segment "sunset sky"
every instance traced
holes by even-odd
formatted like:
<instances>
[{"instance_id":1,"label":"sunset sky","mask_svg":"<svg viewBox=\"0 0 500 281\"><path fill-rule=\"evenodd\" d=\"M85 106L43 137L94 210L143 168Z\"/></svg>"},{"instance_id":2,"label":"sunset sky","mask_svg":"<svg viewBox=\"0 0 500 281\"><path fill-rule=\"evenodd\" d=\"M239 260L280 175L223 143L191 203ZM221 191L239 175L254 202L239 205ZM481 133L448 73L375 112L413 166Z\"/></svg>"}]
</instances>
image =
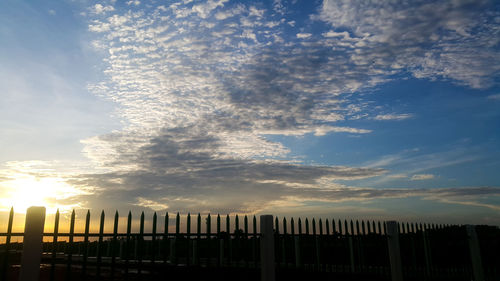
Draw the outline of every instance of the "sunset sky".
<instances>
[{"instance_id":1,"label":"sunset sky","mask_svg":"<svg viewBox=\"0 0 500 281\"><path fill-rule=\"evenodd\" d=\"M12 207L21 214L30 205L45 205L49 212L77 209L164 212L271 214L315 217L361 218L500 225L500 2L475 0L418 1L299 1L295 0L253 1L173 1L1 0L0 9L0 208L3 215Z\"/></svg>"}]
</instances>

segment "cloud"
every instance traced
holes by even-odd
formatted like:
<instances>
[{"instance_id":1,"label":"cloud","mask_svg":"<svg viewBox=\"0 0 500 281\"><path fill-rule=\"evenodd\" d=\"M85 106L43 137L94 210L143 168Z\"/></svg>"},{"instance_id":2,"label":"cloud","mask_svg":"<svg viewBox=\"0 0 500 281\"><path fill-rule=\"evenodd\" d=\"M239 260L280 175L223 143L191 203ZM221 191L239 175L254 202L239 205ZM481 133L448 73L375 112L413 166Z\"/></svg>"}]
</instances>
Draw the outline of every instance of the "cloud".
<instances>
[{"instance_id":1,"label":"cloud","mask_svg":"<svg viewBox=\"0 0 500 281\"><path fill-rule=\"evenodd\" d=\"M382 115L378 115L373 118L375 120L403 120L408 119L413 117L413 115L411 114L380 114Z\"/></svg>"},{"instance_id":2,"label":"cloud","mask_svg":"<svg viewBox=\"0 0 500 281\"><path fill-rule=\"evenodd\" d=\"M219 7L223 7L226 2L230 1L228 0L221 0L217 1L209 0L206 3L202 4L193 5L192 7L192 11L197 13L199 17L203 18L207 18L210 13L214 10Z\"/></svg>"},{"instance_id":3,"label":"cloud","mask_svg":"<svg viewBox=\"0 0 500 281\"><path fill-rule=\"evenodd\" d=\"M428 180L433 179L436 177L432 174L416 174L411 177L411 180L415 181L416 180Z\"/></svg>"},{"instance_id":4,"label":"cloud","mask_svg":"<svg viewBox=\"0 0 500 281\"><path fill-rule=\"evenodd\" d=\"M296 36L297 38L302 39L306 39L311 37L313 35L310 33L297 33Z\"/></svg>"},{"instance_id":5,"label":"cloud","mask_svg":"<svg viewBox=\"0 0 500 281\"><path fill-rule=\"evenodd\" d=\"M409 70L416 78L425 78L433 80L437 77L449 78L460 84L465 84L473 88L485 88L494 84L494 78L500 70L500 56L498 48L494 48L499 42L498 36L491 36L500 32L499 23L495 20L499 15L498 10L494 11L494 1L475 1L473 5L468 1L428 1L394 2L336 1L324 0L318 16L312 17L329 23L334 29L322 35L327 37L340 38L336 29L348 29L353 38L345 33L339 43L349 47L352 51L351 59L358 65L370 64L372 67L388 73L402 69Z\"/></svg>"},{"instance_id":6,"label":"cloud","mask_svg":"<svg viewBox=\"0 0 500 281\"><path fill-rule=\"evenodd\" d=\"M376 198L400 198L414 196L440 198L441 194L459 194L456 190L360 188L341 185L334 181L379 177L388 171L379 167L312 166L286 159L290 150L279 142L271 140L268 135L302 136L309 133L318 136L333 133L366 134L372 130L343 125L339 122L360 116L377 116L381 120L399 120L410 118L409 114L381 114L355 94L390 80L392 75L400 73L403 66L426 77L416 58L424 53L412 41L420 43L419 35L409 34L411 46L403 45L390 36L402 35L389 25L383 27L380 19L371 18L374 27L346 2L346 19L332 19L336 5L325 2L318 18L330 24L329 30L319 40L296 40L296 37L309 38L307 30L289 35L282 28L280 18L266 19L267 10L241 3L234 4L226 1L211 1L201 4L189 2L171 4L168 8L147 9L131 7L104 18L90 19L89 29L97 35L96 45L105 51L104 79L88 86L91 92L118 105L115 115L122 117L124 126L121 130L83 140L84 153L102 171L77 175L70 180L71 184L95 190L95 194L81 196L92 206L98 207L110 200L129 206L174 210L256 212L283 200L339 202L349 200L361 201ZM498 195L498 189L492 188L487 190L471 188L469 193L482 192ZM389 20L399 26L409 24L391 16ZM487 85L487 76L482 76L480 85ZM348 31L338 30L339 25L347 27ZM469 75L459 80L468 83ZM417 32L425 32L425 27L419 28ZM279 5L273 5L278 15ZM363 17L366 8L360 7Z\"/></svg>"},{"instance_id":7,"label":"cloud","mask_svg":"<svg viewBox=\"0 0 500 281\"><path fill-rule=\"evenodd\" d=\"M95 4L93 8L93 11L94 13L99 15L104 14L108 12L114 11L114 7L109 5L108 6L104 6L101 4Z\"/></svg>"},{"instance_id":8,"label":"cloud","mask_svg":"<svg viewBox=\"0 0 500 281\"><path fill-rule=\"evenodd\" d=\"M495 100L500 100L500 94L495 94L487 96L488 99Z\"/></svg>"}]
</instances>

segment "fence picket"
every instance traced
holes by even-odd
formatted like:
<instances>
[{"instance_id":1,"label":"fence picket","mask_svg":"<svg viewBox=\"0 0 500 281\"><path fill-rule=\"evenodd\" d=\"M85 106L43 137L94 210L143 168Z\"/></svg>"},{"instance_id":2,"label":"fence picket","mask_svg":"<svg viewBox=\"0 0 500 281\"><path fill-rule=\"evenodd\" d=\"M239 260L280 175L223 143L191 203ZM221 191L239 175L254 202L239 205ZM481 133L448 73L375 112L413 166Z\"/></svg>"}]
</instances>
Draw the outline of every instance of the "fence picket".
<instances>
[{"instance_id":1,"label":"fence picket","mask_svg":"<svg viewBox=\"0 0 500 281\"><path fill-rule=\"evenodd\" d=\"M156 238L157 232L157 214L155 211L153 215L152 227L151 250L151 261L153 266L155 265L157 248Z\"/></svg>"},{"instance_id":2,"label":"fence picket","mask_svg":"<svg viewBox=\"0 0 500 281\"><path fill-rule=\"evenodd\" d=\"M201 238L201 215L202 214L198 213L197 220L197 233L196 240L193 241L193 261L195 265L199 265L199 250L198 245Z\"/></svg>"},{"instance_id":3,"label":"fence picket","mask_svg":"<svg viewBox=\"0 0 500 281\"><path fill-rule=\"evenodd\" d=\"M206 232L207 238L210 238L211 236L211 217L210 212L207 216L206 223Z\"/></svg>"},{"instance_id":4,"label":"fence picket","mask_svg":"<svg viewBox=\"0 0 500 281\"><path fill-rule=\"evenodd\" d=\"M163 263L165 264L167 261L167 250L169 238L168 239L168 235L169 229L168 231L169 223L169 216L168 212L166 212L165 217L164 224L163 243Z\"/></svg>"},{"instance_id":5,"label":"fence picket","mask_svg":"<svg viewBox=\"0 0 500 281\"><path fill-rule=\"evenodd\" d=\"M174 238L170 241L170 257L171 263L175 264L176 266L177 262L177 240L179 239L180 233L180 215L178 211L176 215L175 226L175 234Z\"/></svg>"},{"instance_id":6,"label":"fence picket","mask_svg":"<svg viewBox=\"0 0 500 281\"><path fill-rule=\"evenodd\" d=\"M127 224L126 237L125 256L125 280L128 280L129 274L130 253L130 246L131 230L132 218L131 211L129 211L127 218Z\"/></svg>"},{"instance_id":7,"label":"fence picket","mask_svg":"<svg viewBox=\"0 0 500 281\"><path fill-rule=\"evenodd\" d=\"M217 258L218 260L218 265L219 267L222 266L223 261L224 249L224 242L221 236L221 221L220 214L218 214L217 217L217 226L216 224L217 232L218 249L217 253L218 252Z\"/></svg>"},{"instance_id":8,"label":"fence picket","mask_svg":"<svg viewBox=\"0 0 500 281\"><path fill-rule=\"evenodd\" d=\"M282 262L285 267L289 266L288 265L287 260L287 253L286 249L287 245L287 222L286 217L283 217L282 224L283 234L281 238L282 256Z\"/></svg>"},{"instance_id":9,"label":"fence picket","mask_svg":"<svg viewBox=\"0 0 500 281\"><path fill-rule=\"evenodd\" d=\"M255 214L253 217L253 231L252 250L252 255L254 263L254 266L256 269L257 265L257 238L258 240L257 231L257 222Z\"/></svg>"},{"instance_id":10,"label":"fence picket","mask_svg":"<svg viewBox=\"0 0 500 281\"><path fill-rule=\"evenodd\" d=\"M248 227L248 218L246 214L244 217L244 249L247 250L248 248L248 234L249 236ZM244 255L245 267L249 267L248 256L248 254L246 254Z\"/></svg>"},{"instance_id":11,"label":"fence picket","mask_svg":"<svg viewBox=\"0 0 500 281\"><path fill-rule=\"evenodd\" d=\"M73 246L74 233L75 215L75 210L72 210L71 216L70 219L70 230L68 239L69 241L68 246L67 261L66 276L66 280L71 280L71 268L72 264Z\"/></svg>"},{"instance_id":12,"label":"fence picket","mask_svg":"<svg viewBox=\"0 0 500 281\"><path fill-rule=\"evenodd\" d=\"M145 217L144 216L144 212L141 212L140 221L139 235L137 240L138 248L137 263L138 261L138 275L141 276L142 272L142 265L144 253L145 252L144 245L144 221Z\"/></svg>"},{"instance_id":13,"label":"fence picket","mask_svg":"<svg viewBox=\"0 0 500 281\"><path fill-rule=\"evenodd\" d=\"M90 210L88 210L86 216L85 226L84 239L83 259L82 270L82 274L84 278L85 280L87 275L87 273L86 275L88 256L89 237L90 217Z\"/></svg>"},{"instance_id":14,"label":"fence picket","mask_svg":"<svg viewBox=\"0 0 500 281\"><path fill-rule=\"evenodd\" d=\"M55 215L54 228L53 238L52 247L51 268L50 271L50 278L49 280L53 281L55 277L55 270L57 254L57 245L58 235L59 221L60 215L59 210L58 208Z\"/></svg>"},{"instance_id":15,"label":"fence picket","mask_svg":"<svg viewBox=\"0 0 500 281\"><path fill-rule=\"evenodd\" d=\"M2 274L1 279L2 281L6 281L7 279L7 272L9 265L9 257L10 247L12 232L13 219L14 215L14 210L12 206L9 213L9 216L6 237L5 248L3 261L2 270Z\"/></svg>"},{"instance_id":16,"label":"fence picket","mask_svg":"<svg viewBox=\"0 0 500 281\"><path fill-rule=\"evenodd\" d=\"M111 248L111 275L112 279L114 278L116 262L116 258L117 238L118 229L119 215L117 209L115 212L113 228L113 234Z\"/></svg>"},{"instance_id":17,"label":"fence picket","mask_svg":"<svg viewBox=\"0 0 500 281\"><path fill-rule=\"evenodd\" d=\"M190 238L191 232L191 217L190 213L187 214L186 223L186 234L187 244L186 261L186 265L189 266L190 264L191 246L191 236Z\"/></svg>"},{"instance_id":18,"label":"fence picket","mask_svg":"<svg viewBox=\"0 0 500 281\"><path fill-rule=\"evenodd\" d=\"M97 271L96 275L99 279L101 274L102 258L103 238L104 230L104 225L105 215L104 210L102 210L100 220L99 234L98 238L97 253Z\"/></svg>"}]
</instances>

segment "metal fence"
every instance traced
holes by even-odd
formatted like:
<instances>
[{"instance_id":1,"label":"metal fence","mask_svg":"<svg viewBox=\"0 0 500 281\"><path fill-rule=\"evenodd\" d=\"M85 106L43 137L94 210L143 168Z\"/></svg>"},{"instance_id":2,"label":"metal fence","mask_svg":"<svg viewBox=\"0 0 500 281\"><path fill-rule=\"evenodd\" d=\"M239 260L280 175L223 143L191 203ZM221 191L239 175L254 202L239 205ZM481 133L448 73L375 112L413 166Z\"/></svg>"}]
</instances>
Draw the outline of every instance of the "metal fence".
<instances>
[{"instance_id":1,"label":"metal fence","mask_svg":"<svg viewBox=\"0 0 500 281\"><path fill-rule=\"evenodd\" d=\"M114 214L113 231L104 233L105 213L100 214L98 232L90 232L90 210L86 214L83 232L75 232L75 211L70 216L68 232L59 232L60 214L56 212L53 232L40 234L45 239L41 243L41 258L36 266L41 270L40 277L45 280L139 280L142 276L149 280L162 280L169 276L173 279L194 280L253 280L275 278L262 275L266 256L272 254L272 268L277 280L329 279L348 280L500 280L500 231L498 227L484 226L469 226L404 223L359 220L274 218L274 226L267 235L255 216L185 215L175 214L175 226L169 228L170 218L166 212L162 229L158 229L158 215L154 212L150 229L145 229L145 213L140 214L139 231L132 231L132 213L128 213L125 232L119 232L119 213ZM12 233L14 213L11 209L6 232L0 234L6 240L0 247L2 254L0 273L1 280L16 280L24 265L21 256L27 249L22 250L28 242L25 233ZM262 238L271 236L273 245L264 247ZM12 242L12 237L25 237L23 242Z\"/></svg>"}]
</instances>

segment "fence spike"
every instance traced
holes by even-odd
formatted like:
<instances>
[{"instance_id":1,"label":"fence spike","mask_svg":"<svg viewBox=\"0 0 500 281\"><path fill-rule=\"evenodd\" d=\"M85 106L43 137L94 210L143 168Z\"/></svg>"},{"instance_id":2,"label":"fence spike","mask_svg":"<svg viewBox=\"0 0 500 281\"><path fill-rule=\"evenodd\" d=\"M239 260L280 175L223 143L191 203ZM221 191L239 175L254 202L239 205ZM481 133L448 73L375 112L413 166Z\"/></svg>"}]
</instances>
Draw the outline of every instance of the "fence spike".
<instances>
[{"instance_id":1,"label":"fence spike","mask_svg":"<svg viewBox=\"0 0 500 281\"><path fill-rule=\"evenodd\" d=\"M73 209L71 214L70 221L70 225L68 241L69 242L68 246L67 263L66 274L66 278L67 280L71 280L71 267L72 263L73 247L74 232L75 218L75 210Z\"/></svg>"},{"instance_id":2,"label":"fence spike","mask_svg":"<svg viewBox=\"0 0 500 281\"><path fill-rule=\"evenodd\" d=\"M176 237L178 237L180 232L180 216L179 212L177 212L176 219Z\"/></svg>"},{"instance_id":3,"label":"fence spike","mask_svg":"<svg viewBox=\"0 0 500 281\"><path fill-rule=\"evenodd\" d=\"M330 235L330 231L329 220L327 219L325 219L326 234L326 235Z\"/></svg>"},{"instance_id":4,"label":"fence spike","mask_svg":"<svg viewBox=\"0 0 500 281\"><path fill-rule=\"evenodd\" d=\"M295 234L294 218L292 217L290 221L291 235L294 236Z\"/></svg>"},{"instance_id":5,"label":"fence spike","mask_svg":"<svg viewBox=\"0 0 500 281\"><path fill-rule=\"evenodd\" d=\"M54 230L52 248L51 268L50 271L50 280L54 280L55 276L55 265L57 254L57 245L58 235L59 223L60 213L58 208L55 215Z\"/></svg>"},{"instance_id":6,"label":"fence spike","mask_svg":"<svg viewBox=\"0 0 500 281\"><path fill-rule=\"evenodd\" d=\"M302 224L300 216L298 219L298 234L301 235L302 233Z\"/></svg>"},{"instance_id":7,"label":"fence spike","mask_svg":"<svg viewBox=\"0 0 500 281\"><path fill-rule=\"evenodd\" d=\"M248 218L246 214L244 217L244 227L245 239L248 239L248 232L249 234L248 227Z\"/></svg>"},{"instance_id":8,"label":"fence spike","mask_svg":"<svg viewBox=\"0 0 500 281\"><path fill-rule=\"evenodd\" d=\"M320 218L318 222L319 226L319 235L323 235L323 228L322 219Z\"/></svg>"},{"instance_id":9,"label":"fence spike","mask_svg":"<svg viewBox=\"0 0 500 281\"><path fill-rule=\"evenodd\" d=\"M209 238L210 240L211 232L211 217L210 212L207 216L206 223L206 230L207 238Z\"/></svg>"},{"instance_id":10,"label":"fence spike","mask_svg":"<svg viewBox=\"0 0 500 281\"><path fill-rule=\"evenodd\" d=\"M366 235L365 226L365 222L363 219L361 224L362 234L365 235Z\"/></svg>"},{"instance_id":11,"label":"fence spike","mask_svg":"<svg viewBox=\"0 0 500 281\"><path fill-rule=\"evenodd\" d=\"M186 228L187 236L188 240L190 238L191 228L191 216L189 212L188 211L186 222Z\"/></svg>"},{"instance_id":12,"label":"fence spike","mask_svg":"<svg viewBox=\"0 0 500 281\"><path fill-rule=\"evenodd\" d=\"M104 210L102 210L100 218L100 222L99 233L98 243L97 260L97 270L96 274L99 279L100 277L102 261L102 250L104 227L105 215Z\"/></svg>"},{"instance_id":13,"label":"fence spike","mask_svg":"<svg viewBox=\"0 0 500 281\"><path fill-rule=\"evenodd\" d=\"M336 223L335 224L335 219L332 219L332 234L335 234L333 235L337 234Z\"/></svg>"},{"instance_id":14,"label":"fence spike","mask_svg":"<svg viewBox=\"0 0 500 281\"><path fill-rule=\"evenodd\" d=\"M253 217L253 230L254 238L258 237L257 236L257 222L255 214Z\"/></svg>"},{"instance_id":15,"label":"fence spike","mask_svg":"<svg viewBox=\"0 0 500 281\"><path fill-rule=\"evenodd\" d=\"M276 216L275 219L275 233L277 234L281 233L279 231L279 223L278 216Z\"/></svg>"},{"instance_id":16,"label":"fence spike","mask_svg":"<svg viewBox=\"0 0 500 281\"><path fill-rule=\"evenodd\" d=\"M239 218L237 213L235 216L235 232L236 234L239 230Z\"/></svg>"},{"instance_id":17,"label":"fence spike","mask_svg":"<svg viewBox=\"0 0 500 281\"><path fill-rule=\"evenodd\" d=\"M314 217L312 220L312 228L313 234L315 237L316 233L316 222Z\"/></svg>"},{"instance_id":18,"label":"fence spike","mask_svg":"<svg viewBox=\"0 0 500 281\"><path fill-rule=\"evenodd\" d=\"M368 219L366 226L367 224L367 233L370 234L371 234L372 231L371 230L370 222Z\"/></svg>"},{"instance_id":19,"label":"fence spike","mask_svg":"<svg viewBox=\"0 0 500 281\"><path fill-rule=\"evenodd\" d=\"M127 228L126 241L125 260L125 275L128 276L129 265L130 255L130 241L131 235L132 215L130 209L127 218Z\"/></svg>"},{"instance_id":20,"label":"fence spike","mask_svg":"<svg viewBox=\"0 0 500 281\"><path fill-rule=\"evenodd\" d=\"M344 229L345 235L349 235L349 231L348 222L347 220L344 220Z\"/></svg>"},{"instance_id":21,"label":"fence spike","mask_svg":"<svg viewBox=\"0 0 500 281\"><path fill-rule=\"evenodd\" d=\"M88 251L89 236L90 220L90 210L87 210L87 212L85 222L85 228L84 241L83 258L82 271L82 275L84 275L85 277L87 267Z\"/></svg>"},{"instance_id":22,"label":"fence spike","mask_svg":"<svg viewBox=\"0 0 500 281\"><path fill-rule=\"evenodd\" d=\"M142 212L140 218L140 234L142 235L144 232L144 212Z\"/></svg>"},{"instance_id":23,"label":"fence spike","mask_svg":"<svg viewBox=\"0 0 500 281\"><path fill-rule=\"evenodd\" d=\"M110 279L114 279L114 275L116 260L115 251L116 253L116 245L117 239L118 225L119 215L117 210L115 210L114 222L113 229L113 234L111 248L111 259L112 257L111 264L111 274L112 278Z\"/></svg>"},{"instance_id":24,"label":"fence spike","mask_svg":"<svg viewBox=\"0 0 500 281\"><path fill-rule=\"evenodd\" d=\"M155 240L155 236L157 228L157 214L158 213L154 212L153 217L152 228L153 234L152 239Z\"/></svg>"},{"instance_id":25,"label":"fence spike","mask_svg":"<svg viewBox=\"0 0 500 281\"><path fill-rule=\"evenodd\" d=\"M202 214L198 213L197 220L197 239L200 239L201 237L201 215Z\"/></svg>"},{"instance_id":26,"label":"fence spike","mask_svg":"<svg viewBox=\"0 0 500 281\"><path fill-rule=\"evenodd\" d=\"M285 217L283 217L283 223L282 221L283 227L282 225L283 229L283 234L286 235L287 233L287 222Z\"/></svg>"},{"instance_id":27,"label":"fence spike","mask_svg":"<svg viewBox=\"0 0 500 281\"><path fill-rule=\"evenodd\" d=\"M307 217L305 220L306 235L309 235L309 222Z\"/></svg>"},{"instance_id":28,"label":"fence spike","mask_svg":"<svg viewBox=\"0 0 500 281\"><path fill-rule=\"evenodd\" d=\"M217 236L219 236L221 231L221 223L220 214L217 214L217 222L216 220L217 224L216 228L217 232Z\"/></svg>"},{"instance_id":29,"label":"fence spike","mask_svg":"<svg viewBox=\"0 0 500 281\"><path fill-rule=\"evenodd\" d=\"M378 234L382 234L382 230L381 223L382 222L378 221Z\"/></svg>"},{"instance_id":30,"label":"fence spike","mask_svg":"<svg viewBox=\"0 0 500 281\"><path fill-rule=\"evenodd\" d=\"M360 235L361 234L360 229L359 221L357 219L355 223L356 225L356 235Z\"/></svg>"},{"instance_id":31,"label":"fence spike","mask_svg":"<svg viewBox=\"0 0 500 281\"><path fill-rule=\"evenodd\" d=\"M230 217L228 213L226 216L226 232L228 236L230 233Z\"/></svg>"},{"instance_id":32,"label":"fence spike","mask_svg":"<svg viewBox=\"0 0 500 281\"><path fill-rule=\"evenodd\" d=\"M164 239L167 239L168 233L169 219L169 215L167 211L165 215L164 228Z\"/></svg>"},{"instance_id":33,"label":"fence spike","mask_svg":"<svg viewBox=\"0 0 500 281\"><path fill-rule=\"evenodd\" d=\"M354 235L354 225L353 220L350 220L350 234L353 235Z\"/></svg>"}]
</instances>

